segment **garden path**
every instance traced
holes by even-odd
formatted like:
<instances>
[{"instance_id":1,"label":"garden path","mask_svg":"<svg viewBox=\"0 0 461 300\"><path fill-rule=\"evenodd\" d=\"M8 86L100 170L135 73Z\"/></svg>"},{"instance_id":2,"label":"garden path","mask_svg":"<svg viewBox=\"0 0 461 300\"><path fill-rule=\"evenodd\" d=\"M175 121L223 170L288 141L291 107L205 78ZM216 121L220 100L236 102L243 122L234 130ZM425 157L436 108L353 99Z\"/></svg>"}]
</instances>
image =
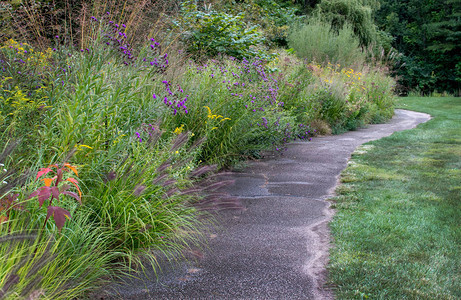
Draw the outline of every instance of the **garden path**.
<instances>
[{"instance_id":1,"label":"garden path","mask_svg":"<svg viewBox=\"0 0 461 300\"><path fill-rule=\"evenodd\" d=\"M314 138L312 142L294 142L288 145L288 150L281 155L271 156L261 160L250 162L246 168L239 172L229 172L222 175L223 179L234 179L236 183L227 190L232 194L240 197L244 207L242 211L228 211L220 214L220 226L210 232L208 248L195 252L196 260L182 262L173 269L165 268L157 281L154 274L147 272L144 277L110 288L113 299L333 299L332 292L324 287L329 244L328 223L333 214L327 199L333 195L340 173L346 166L352 152L361 144L390 135L394 132L413 128L430 119L430 115L404 110L396 110L394 118L387 124L371 125L366 128L339 135Z\"/></svg>"}]
</instances>

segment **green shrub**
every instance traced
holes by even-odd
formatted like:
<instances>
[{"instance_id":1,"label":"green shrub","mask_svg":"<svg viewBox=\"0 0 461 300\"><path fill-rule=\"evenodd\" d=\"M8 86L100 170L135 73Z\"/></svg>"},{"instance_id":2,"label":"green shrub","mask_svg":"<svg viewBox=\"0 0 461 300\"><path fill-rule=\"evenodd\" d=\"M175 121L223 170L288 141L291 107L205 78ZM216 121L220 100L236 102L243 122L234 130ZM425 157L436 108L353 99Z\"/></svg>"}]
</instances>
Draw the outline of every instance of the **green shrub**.
<instances>
[{"instance_id":1,"label":"green shrub","mask_svg":"<svg viewBox=\"0 0 461 300\"><path fill-rule=\"evenodd\" d=\"M265 38L265 42L269 47L276 46L281 46L283 47L287 45L287 39L290 27L302 17L297 14L300 12L300 8L290 3L284 3L279 1L269 0L249 0L236 2L235 0L227 1L223 0L218 5L224 9L227 12L235 15L243 13L244 15L244 21L250 24L254 24L259 25Z\"/></svg>"},{"instance_id":2,"label":"green shrub","mask_svg":"<svg viewBox=\"0 0 461 300\"><path fill-rule=\"evenodd\" d=\"M212 10L202 11L198 10L195 4L189 1L182 3L182 15L179 24L185 32L184 37L188 51L196 55L204 54L214 56L219 53L233 56L237 58L250 57L258 56L258 52L255 47L259 45L263 42L263 37L258 31L256 26L249 26L243 21L244 17L243 13L236 15L232 15Z\"/></svg>"},{"instance_id":3,"label":"green shrub","mask_svg":"<svg viewBox=\"0 0 461 300\"><path fill-rule=\"evenodd\" d=\"M293 28L288 38L289 42L289 46L296 50L297 55L310 61L315 61L321 63L325 63L330 62L348 66L353 65L360 65L364 64L366 57L365 53L360 48L358 39L355 36L351 27L347 25L337 31L332 28L331 24L321 21L317 18L312 18L305 23Z\"/></svg>"},{"instance_id":4,"label":"green shrub","mask_svg":"<svg viewBox=\"0 0 461 300\"><path fill-rule=\"evenodd\" d=\"M367 46L377 42L377 29L373 22L372 9L370 6L364 4L364 1L350 0L329 0L327 1L321 1L316 8L316 13L322 16L322 20L328 23L330 23L333 29L338 32L346 26L350 27L349 28L358 39L361 46ZM374 5L379 5L379 3L374 3Z\"/></svg>"}]
</instances>

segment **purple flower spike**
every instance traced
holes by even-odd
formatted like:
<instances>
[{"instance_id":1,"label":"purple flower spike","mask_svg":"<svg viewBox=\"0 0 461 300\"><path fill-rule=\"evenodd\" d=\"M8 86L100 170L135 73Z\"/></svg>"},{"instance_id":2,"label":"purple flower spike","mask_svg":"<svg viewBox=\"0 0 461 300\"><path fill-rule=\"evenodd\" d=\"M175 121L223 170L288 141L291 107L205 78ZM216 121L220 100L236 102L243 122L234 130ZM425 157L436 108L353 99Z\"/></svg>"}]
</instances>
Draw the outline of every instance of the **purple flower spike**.
<instances>
[{"instance_id":1,"label":"purple flower spike","mask_svg":"<svg viewBox=\"0 0 461 300\"><path fill-rule=\"evenodd\" d=\"M139 142L142 142L142 140L141 136L139 132L135 132L135 133L137 136L139 140Z\"/></svg>"},{"instance_id":2,"label":"purple flower spike","mask_svg":"<svg viewBox=\"0 0 461 300\"><path fill-rule=\"evenodd\" d=\"M153 99L157 99L157 98L156 94L153 94Z\"/></svg>"},{"instance_id":3,"label":"purple flower spike","mask_svg":"<svg viewBox=\"0 0 461 300\"><path fill-rule=\"evenodd\" d=\"M120 25L124 28L126 28L126 25L124 24Z\"/></svg>"},{"instance_id":4,"label":"purple flower spike","mask_svg":"<svg viewBox=\"0 0 461 300\"><path fill-rule=\"evenodd\" d=\"M150 41L155 42L155 39L153 38L151 38Z\"/></svg>"}]
</instances>

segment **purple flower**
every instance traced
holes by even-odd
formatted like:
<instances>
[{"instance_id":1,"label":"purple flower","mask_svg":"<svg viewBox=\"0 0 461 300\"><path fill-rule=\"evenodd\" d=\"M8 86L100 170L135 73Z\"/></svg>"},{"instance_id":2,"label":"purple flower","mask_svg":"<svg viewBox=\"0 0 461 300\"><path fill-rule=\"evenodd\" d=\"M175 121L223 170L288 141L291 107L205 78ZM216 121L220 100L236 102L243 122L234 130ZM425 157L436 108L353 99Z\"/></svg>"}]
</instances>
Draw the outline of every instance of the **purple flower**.
<instances>
[{"instance_id":1,"label":"purple flower","mask_svg":"<svg viewBox=\"0 0 461 300\"><path fill-rule=\"evenodd\" d=\"M135 132L135 133L137 136L139 140L139 142L142 142L142 140L141 136L139 132Z\"/></svg>"}]
</instances>

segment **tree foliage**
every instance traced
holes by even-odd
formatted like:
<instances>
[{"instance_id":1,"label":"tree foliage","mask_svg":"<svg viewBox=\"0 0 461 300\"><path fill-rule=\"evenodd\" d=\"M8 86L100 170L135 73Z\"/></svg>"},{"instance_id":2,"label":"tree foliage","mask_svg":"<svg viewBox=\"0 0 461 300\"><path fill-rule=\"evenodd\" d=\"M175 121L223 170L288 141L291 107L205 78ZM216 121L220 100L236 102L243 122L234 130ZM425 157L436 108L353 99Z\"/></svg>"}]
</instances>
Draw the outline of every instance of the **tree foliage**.
<instances>
[{"instance_id":1,"label":"tree foliage","mask_svg":"<svg viewBox=\"0 0 461 300\"><path fill-rule=\"evenodd\" d=\"M407 90L416 89L424 93L428 93L436 90L459 94L461 75L461 21L461 0L422 1L412 0L400 1L382 0L380 9L375 12L375 22L379 28L392 34L394 38L393 45L397 50L403 54L402 65L397 71L402 86Z\"/></svg>"}]
</instances>

